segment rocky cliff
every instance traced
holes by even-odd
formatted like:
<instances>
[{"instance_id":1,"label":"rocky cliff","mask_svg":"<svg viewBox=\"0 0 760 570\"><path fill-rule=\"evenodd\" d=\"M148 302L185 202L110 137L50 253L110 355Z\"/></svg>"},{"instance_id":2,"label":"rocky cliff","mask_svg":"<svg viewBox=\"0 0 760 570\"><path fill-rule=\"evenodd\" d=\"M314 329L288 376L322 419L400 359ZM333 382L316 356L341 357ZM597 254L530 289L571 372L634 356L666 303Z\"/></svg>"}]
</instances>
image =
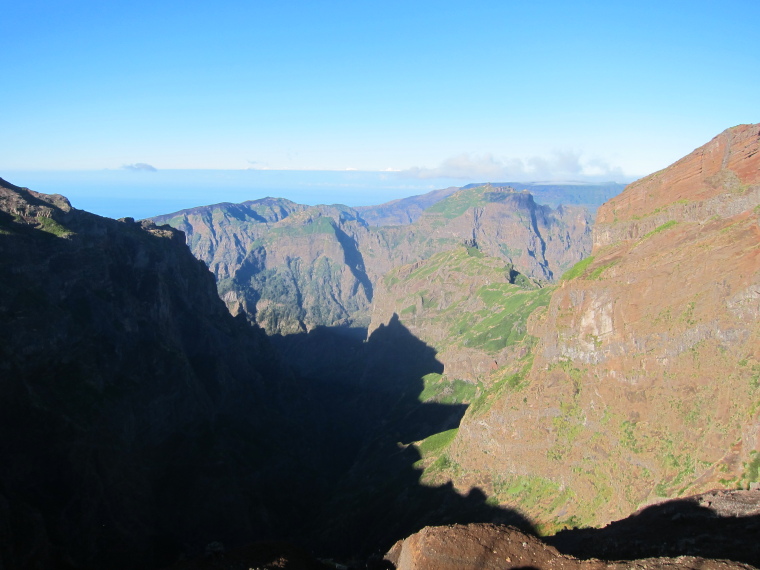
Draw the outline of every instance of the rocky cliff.
<instances>
[{"instance_id":1,"label":"rocky cliff","mask_svg":"<svg viewBox=\"0 0 760 570\"><path fill-rule=\"evenodd\" d=\"M281 398L290 393L283 372L263 332L230 315L216 293L214 279L202 263L191 256L181 232L149 222L115 221L76 210L62 196L38 194L0 180L0 437L0 568L126 568L163 566L184 553L200 552L212 540L239 542L270 534L290 508L279 500L278 489L288 487L288 471L278 450L280 439L304 435L280 418Z\"/></svg>"},{"instance_id":2,"label":"rocky cliff","mask_svg":"<svg viewBox=\"0 0 760 570\"><path fill-rule=\"evenodd\" d=\"M425 259L466 242L476 244L484 253L511 263L528 277L550 281L589 252L591 219L586 209L575 207L560 207L555 210L535 203L531 194L487 185L436 195L434 203L420 214L406 207L420 208L434 199L427 195L402 207L415 222L404 225L372 227L362 216L362 211L342 206L304 206L268 199L233 205L227 204L185 211L155 219L186 231L192 252L216 273L221 295L234 315L242 311L271 333L287 334L311 330L317 326L368 326L374 293L382 276L394 267ZM366 210L376 221L399 215L398 204L374 211ZM276 202L276 215L271 214Z\"/></svg>"},{"instance_id":3,"label":"rocky cliff","mask_svg":"<svg viewBox=\"0 0 760 570\"><path fill-rule=\"evenodd\" d=\"M440 454L446 467L432 477L433 482L452 479L461 492L478 486L502 505L515 506L546 530L585 524L601 525L651 502L719 486L745 486L758 479L760 460L760 230L760 125L744 125L730 129L670 167L634 183L599 210L593 254L569 271L552 295L548 308L529 319L529 333L538 338L534 363L522 382L491 397L484 406L470 407L448 449Z\"/></svg>"}]
</instances>

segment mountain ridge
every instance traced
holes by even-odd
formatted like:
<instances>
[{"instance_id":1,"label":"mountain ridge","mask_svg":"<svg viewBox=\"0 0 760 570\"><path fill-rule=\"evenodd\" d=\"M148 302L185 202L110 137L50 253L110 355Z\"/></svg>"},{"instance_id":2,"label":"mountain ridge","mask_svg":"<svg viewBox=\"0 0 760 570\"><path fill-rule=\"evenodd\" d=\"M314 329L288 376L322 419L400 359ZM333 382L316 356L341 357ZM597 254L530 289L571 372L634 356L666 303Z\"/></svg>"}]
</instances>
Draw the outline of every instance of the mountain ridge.
<instances>
[{"instance_id":1,"label":"mountain ridge","mask_svg":"<svg viewBox=\"0 0 760 570\"><path fill-rule=\"evenodd\" d=\"M664 171L629 185L624 193L599 209L594 252L564 275L547 308L529 318L529 333L539 339L534 361L521 386L495 397L486 408L469 409L445 454L458 471L446 470L431 479L438 482L450 476L461 493L477 484L501 503L520 507L547 532L566 526L598 525L620 517L642 505L682 493L703 491L716 486L746 485L752 480L758 452L760 350L758 322L760 315L760 226L758 222L758 169L759 125L747 125L729 130ZM671 192L662 180L682 181ZM711 170L702 167L705 154L711 156ZM725 156L734 170L720 170ZM641 225L647 213L656 219ZM652 194L653 184L664 193Z\"/></svg>"},{"instance_id":2,"label":"mountain ridge","mask_svg":"<svg viewBox=\"0 0 760 570\"><path fill-rule=\"evenodd\" d=\"M217 276L220 293L233 314L243 312L271 333L292 333L320 326L367 326L373 293L382 276L396 266L420 260L472 240L488 255L502 258L532 278L550 280L588 253L590 246L590 218L586 210L571 206L554 209L537 204L529 193L485 185L474 189L459 189L438 200L421 212L414 222L401 226L372 226L363 218L360 210L342 206L289 206L288 215L273 221L260 222L247 213L243 221L230 215L230 207L214 207L157 218L185 231L193 254L205 261Z\"/></svg>"}]
</instances>

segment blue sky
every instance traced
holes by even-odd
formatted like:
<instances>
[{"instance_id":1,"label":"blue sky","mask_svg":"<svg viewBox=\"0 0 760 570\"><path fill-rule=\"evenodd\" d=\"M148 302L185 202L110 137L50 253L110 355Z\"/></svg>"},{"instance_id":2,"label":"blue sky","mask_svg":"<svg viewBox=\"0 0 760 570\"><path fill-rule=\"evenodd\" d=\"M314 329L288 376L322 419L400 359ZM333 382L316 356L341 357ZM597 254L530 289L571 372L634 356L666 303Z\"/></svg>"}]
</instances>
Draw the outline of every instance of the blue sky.
<instances>
[{"instance_id":1,"label":"blue sky","mask_svg":"<svg viewBox=\"0 0 760 570\"><path fill-rule=\"evenodd\" d=\"M28 171L95 171L145 163L159 170L209 169L336 170L396 171L421 187L438 180L579 179L629 180L666 166L732 125L760 121L760 52L756 44L760 7L758 0L622 2L405 1L153 2L108 3L89 1L28 0L4 4L0 27L4 43L0 59L5 84L0 92L0 177Z\"/></svg>"}]
</instances>

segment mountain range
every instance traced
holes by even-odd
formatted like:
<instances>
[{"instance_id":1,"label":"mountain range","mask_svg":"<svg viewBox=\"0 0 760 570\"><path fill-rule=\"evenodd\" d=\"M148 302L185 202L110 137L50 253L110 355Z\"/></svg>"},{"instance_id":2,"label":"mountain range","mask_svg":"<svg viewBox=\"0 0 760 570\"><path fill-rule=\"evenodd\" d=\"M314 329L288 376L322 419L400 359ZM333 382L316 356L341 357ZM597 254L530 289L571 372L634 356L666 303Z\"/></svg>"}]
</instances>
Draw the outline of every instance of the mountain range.
<instances>
[{"instance_id":1,"label":"mountain range","mask_svg":"<svg viewBox=\"0 0 760 570\"><path fill-rule=\"evenodd\" d=\"M630 185L598 207L571 194L567 204L539 205L540 187L494 184L448 189L375 207L309 206L274 198L195 208L140 222L102 218L73 208L64 197L37 193L0 180L0 458L0 568L215 568L237 560L242 567L334 568L280 542L249 546L257 540L287 540L323 557L336 557L355 567L400 568L578 567L568 556L613 560L688 555L737 561L669 558L640 562L653 567L737 568L760 563L755 537L760 501L757 488L760 463L760 125L741 125L727 130L677 163Z\"/></svg>"},{"instance_id":2,"label":"mountain range","mask_svg":"<svg viewBox=\"0 0 760 570\"><path fill-rule=\"evenodd\" d=\"M375 289L383 276L394 267L423 259L464 243L475 244L482 252L519 266L528 277L550 282L590 252L591 218L587 210L577 206L552 208L537 204L530 193L485 184L472 188L447 190L372 208L355 209L344 206L306 206L279 199L268 198L237 204L224 204L192 209L152 219L157 224L165 223L185 232L191 251L216 274L220 294L234 315L240 310L271 334L285 334L311 330L318 326L368 326ZM375 225L382 221L404 222L398 225ZM406 213L406 219L398 214L398 207Z\"/></svg>"}]
</instances>

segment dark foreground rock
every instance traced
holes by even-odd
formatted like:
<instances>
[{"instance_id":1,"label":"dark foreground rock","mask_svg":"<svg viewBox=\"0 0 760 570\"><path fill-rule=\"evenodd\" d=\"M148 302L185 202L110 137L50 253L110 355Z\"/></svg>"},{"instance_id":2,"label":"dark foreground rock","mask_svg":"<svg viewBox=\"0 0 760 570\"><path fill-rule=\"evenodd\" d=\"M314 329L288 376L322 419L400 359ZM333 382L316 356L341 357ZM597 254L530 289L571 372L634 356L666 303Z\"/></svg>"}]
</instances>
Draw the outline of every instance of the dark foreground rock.
<instances>
[{"instance_id":1,"label":"dark foreground rock","mask_svg":"<svg viewBox=\"0 0 760 570\"><path fill-rule=\"evenodd\" d=\"M688 555L719 559L723 558L740 561L760 567L760 490L717 490L702 494L668 501L646 507L626 518L612 523L601 529L588 528L563 531L545 540L564 552L575 556L630 560L643 557Z\"/></svg>"},{"instance_id":2,"label":"dark foreground rock","mask_svg":"<svg viewBox=\"0 0 760 570\"><path fill-rule=\"evenodd\" d=\"M0 180L0 485L0 568L156 568L201 551L213 540L242 544L276 534L279 520L298 518L277 496L293 508L306 500L299 497L298 473L279 450L301 435L282 411L292 392L263 332L231 316L217 295L214 279L202 262L191 257L182 232L150 223L107 219L72 208L65 197L35 193Z\"/></svg>"},{"instance_id":3,"label":"dark foreground rock","mask_svg":"<svg viewBox=\"0 0 760 570\"><path fill-rule=\"evenodd\" d=\"M626 562L606 562L596 559L582 560L563 554L535 537L525 534L513 527L484 524L472 524L441 527L428 527L396 544L386 556L387 567L399 570L496 570L519 569L564 570L597 570L660 569L683 568L709 570L748 569L753 567L741 563L684 556L673 558L649 558Z\"/></svg>"}]
</instances>

